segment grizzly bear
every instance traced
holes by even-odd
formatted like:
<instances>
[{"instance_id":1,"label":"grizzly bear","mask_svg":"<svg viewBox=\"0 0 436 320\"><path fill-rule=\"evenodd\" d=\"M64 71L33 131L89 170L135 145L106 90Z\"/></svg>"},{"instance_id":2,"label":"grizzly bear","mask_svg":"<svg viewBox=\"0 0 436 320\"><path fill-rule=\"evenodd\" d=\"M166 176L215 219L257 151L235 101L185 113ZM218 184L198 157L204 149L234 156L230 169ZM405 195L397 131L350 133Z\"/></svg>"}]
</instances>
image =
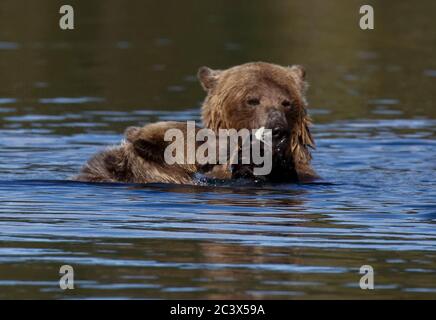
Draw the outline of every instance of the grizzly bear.
<instances>
[{"instance_id":1,"label":"grizzly bear","mask_svg":"<svg viewBox=\"0 0 436 320\"><path fill-rule=\"evenodd\" d=\"M180 129L186 137L186 123L176 122L160 122L147 125L141 128L133 127L126 129L125 140L120 146L113 147L96 155L89 160L75 179L80 181L101 182L121 182L144 183L159 182L189 184L198 182L198 173L213 179L231 179L244 178L274 182L279 181L292 182L310 181L317 177L310 164L311 158L310 148L314 148L314 142L309 129L311 121L307 113L305 70L300 66L285 67L262 62L255 62L233 67L225 70L215 70L205 67L199 68L198 77L207 94L202 107L202 118L204 127L211 129L217 134L220 129L272 129L272 169L269 174L260 177L254 174L254 164L208 164L190 163L184 159L183 163L166 164L163 154L171 142L164 139L165 132L170 129ZM195 149L203 143L195 141ZM188 157L187 151L184 157Z\"/></svg>"},{"instance_id":2,"label":"grizzly bear","mask_svg":"<svg viewBox=\"0 0 436 320\"><path fill-rule=\"evenodd\" d=\"M273 138L273 164L271 173L262 179L270 181L310 181L318 177L310 165L311 155L309 148L315 147L309 128L311 120L307 113L307 104L305 96L307 88L304 67L297 65L287 67L261 62L255 62L237 66L224 70L213 70L207 67L199 68L198 77L207 95L202 107L202 118L204 126L212 129L216 132L220 129L234 129L238 130L242 128L253 129L264 127L272 130ZM244 177L250 176L250 166L236 165L234 169L234 176L238 176L242 172Z\"/></svg>"},{"instance_id":3,"label":"grizzly bear","mask_svg":"<svg viewBox=\"0 0 436 320\"><path fill-rule=\"evenodd\" d=\"M149 124L141 128L137 127L130 127L125 130L125 138L121 145L109 148L93 156L82 168L79 174L72 179L79 181L98 182L152 183L173 183L184 184L193 183L195 174L201 171L201 167L196 164L189 164L185 159L179 162L183 164L175 163L169 166L164 159L164 155L165 149L173 142L164 140L165 132L170 129L180 129L186 136L187 124L183 122L166 121ZM185 157L187 157L187 152L185 152Z\"/></svg>"}]
</instances>

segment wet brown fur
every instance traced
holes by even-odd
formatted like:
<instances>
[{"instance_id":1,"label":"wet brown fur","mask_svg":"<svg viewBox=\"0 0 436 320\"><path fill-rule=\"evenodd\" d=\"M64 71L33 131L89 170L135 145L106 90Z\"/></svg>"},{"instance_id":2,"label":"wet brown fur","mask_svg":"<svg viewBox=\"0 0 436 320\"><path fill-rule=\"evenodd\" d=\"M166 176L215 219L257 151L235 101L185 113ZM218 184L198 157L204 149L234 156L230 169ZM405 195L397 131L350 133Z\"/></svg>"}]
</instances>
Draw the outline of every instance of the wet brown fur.
<instances>
[{"instance_id":1,"label":"wet brown fur","mask_svg":"<svg viewBox=\"0 0 436 320\"><path fill-rule=\"evenodd\" d=\"M165 132L170 129L178 129L182 131L186 138L186 123L169 121L149 124L141 128L137 127L129 127L125 132L125 140L118 146L112 147L95 155L85 164L80 173L73 180L93 182L115 182L138 183L172 183L185 184L193 182L195 173L198 171L196 164L187 164L186 158L183 164L177 164L167 165L164 159L164 152L167 146L173 142L164 140ZM185 149L185 159L187 153Z\"/></svg>"},{"instance_id":2,"label":"wet brown fur","mask_svg":"<svg viewBox=\"0 0 436 320\"><path fill-rule=\"evenodd\" d=\"M283 118L273 121L287 124L289 131L288 145L284 159L290 164L285 168L273 168L281 171L285 177L288 170L295 170L299 181L314 180L317 176L310 164L311 158L310 148L314 148L315 144L309 129L311 120L307 113L307 103L305 97L307 86L305 79L305 70L300 66L283 67L278 65L261 62L255 62L237 66L224 70L215 70L205 67L199 69L198 76L203 87L208 92L202 108L202 117L204 126L212 129L216 132L220 129L256 129L263 126L268 127L268 117L272 114ZM251 99L260 99L259 105L254 107L246 104ZM286 108L280 103L286 99L292 104Z\"/></svg>"}]
</instances>

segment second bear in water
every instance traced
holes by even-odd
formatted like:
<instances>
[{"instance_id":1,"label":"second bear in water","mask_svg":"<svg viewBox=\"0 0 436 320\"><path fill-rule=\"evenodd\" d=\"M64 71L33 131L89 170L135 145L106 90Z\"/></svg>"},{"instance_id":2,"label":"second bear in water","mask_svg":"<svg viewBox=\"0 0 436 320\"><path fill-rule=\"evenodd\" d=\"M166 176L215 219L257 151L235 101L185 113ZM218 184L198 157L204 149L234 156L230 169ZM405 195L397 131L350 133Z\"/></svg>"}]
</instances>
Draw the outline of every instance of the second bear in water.
<instances>
[{"instance_id":1,"label":"second bear in water","mask_svg":"<svg viewBox=\"0 0 436 320\"><path fill-rule=\"evenodd\" d=\"M196 164L188 164L186 160L183 164L167 164L164 159L164 154L166 147L172 142L164 140L165 132L171 129L178 129L186 134L186 123L182 122L160 122L147 125L141 128L137 127L131 127L126 130L125 134L125 138L121 145L109 148L93 156L83 167L79 175L73 180L93 182L114 182L137 183L193 183L195 174L199 171Z\"/></svg>"}]
</instances>

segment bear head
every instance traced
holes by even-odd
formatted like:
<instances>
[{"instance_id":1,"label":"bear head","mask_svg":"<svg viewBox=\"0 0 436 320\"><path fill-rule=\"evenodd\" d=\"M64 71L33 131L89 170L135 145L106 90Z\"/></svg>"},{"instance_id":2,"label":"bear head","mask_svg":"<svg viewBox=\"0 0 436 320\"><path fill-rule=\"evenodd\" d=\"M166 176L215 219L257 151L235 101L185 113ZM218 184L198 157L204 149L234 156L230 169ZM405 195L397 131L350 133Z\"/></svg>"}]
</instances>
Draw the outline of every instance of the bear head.
<instances>
[{"instance_id":1,"label":"bear head","mask_svg":"<svg viewBox=\"0 0 436 320\"><path fill-rule=\"evenodd\" d=\"M263 127L271 130L273 146L273 159L280 163L286 163L283 159L292 160L292 165L296 170L299 177L315 175L309 164L311 159L310 148L314 148L314 141L309 129L311 121L307 113L307 104L305 96L307 88L304 67L297 65L287 67L261 62L255 62L237 66L224 70L214 70L207 67L201 67L198 72L198 77L207 94L202 109L203 125L217 132L220 129L258 129Z\"/></svg>"}]
</instances>

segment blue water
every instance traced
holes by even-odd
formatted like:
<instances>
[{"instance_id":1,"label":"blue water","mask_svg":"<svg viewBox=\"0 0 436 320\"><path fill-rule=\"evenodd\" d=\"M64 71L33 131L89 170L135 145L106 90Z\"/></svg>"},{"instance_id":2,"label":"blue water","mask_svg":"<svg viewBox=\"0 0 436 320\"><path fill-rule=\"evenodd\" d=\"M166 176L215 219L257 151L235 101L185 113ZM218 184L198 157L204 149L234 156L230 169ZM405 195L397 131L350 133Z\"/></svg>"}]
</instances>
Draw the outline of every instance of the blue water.
<instances>
[{"instance_id":1,"label":"blue water","mask_svg":"<svg viewBox=\"0 0 436 320\"><path fill-rule=\"evenodd\" d=\"M64 136L52 133L48 127L69 118L33 116L4 118L11 123L31 119L33 124L44 121L44 129L1 129L0 184L0 264L2 297L75 297L214 298L230 297L235 298L342 297L415 297L434 298L436 293L436 206L435 121L428 119L405 119L340 121L318 125L314 131L317 143L314 165L323 180L310 184L281 184L257 186L237 183L205 186L100 184L82 183L67 180L93 152L120 141L121 135L97 133ZM71 292L59 290L59 267L65 263L76 268L76 289ZM373 266L376 274L375 283L376 289L370 293L359 288L359 267L366 264ZM189 111L173 115L179 120L191 115ZM115 118L136 117L131 114L116 113Z\"/></svg>"},{"instance_id":2,"label":"blue water","mask_svg":"<svg viewBox=\"0 0 436 320\"><path fill-rule=\"evenodd\" d=\"M58 27L59 8L50 1L28 2L25 9L20 1L2 0L0 4L0 298L62 299L83 298L209 298L221 299L410 298L436 299L436 90L436 39L435 0L422 0L417 3L380 1L374 4L376 30L362 31L358 26L359 0L339 2L311 0L303 1L236 1L167 3L139 1L84 1L75 3L77 28L62 32ZM69 181L92 154L121 141L125 128L162 120L200 120L200 106L205 94L195 77L199 67L225 68L258 59L283 65L302 64L307 69L309 112L315 124L312 130L317 144L312 165L323 179L311 184L252 185L242 182L211 184L207 186L96 184ZM74 290L61 290L59 269L66 264L74 269ZM374 269L374 290L361 290L359 283L363 264Z\"/></svg>"}]
</instances>

